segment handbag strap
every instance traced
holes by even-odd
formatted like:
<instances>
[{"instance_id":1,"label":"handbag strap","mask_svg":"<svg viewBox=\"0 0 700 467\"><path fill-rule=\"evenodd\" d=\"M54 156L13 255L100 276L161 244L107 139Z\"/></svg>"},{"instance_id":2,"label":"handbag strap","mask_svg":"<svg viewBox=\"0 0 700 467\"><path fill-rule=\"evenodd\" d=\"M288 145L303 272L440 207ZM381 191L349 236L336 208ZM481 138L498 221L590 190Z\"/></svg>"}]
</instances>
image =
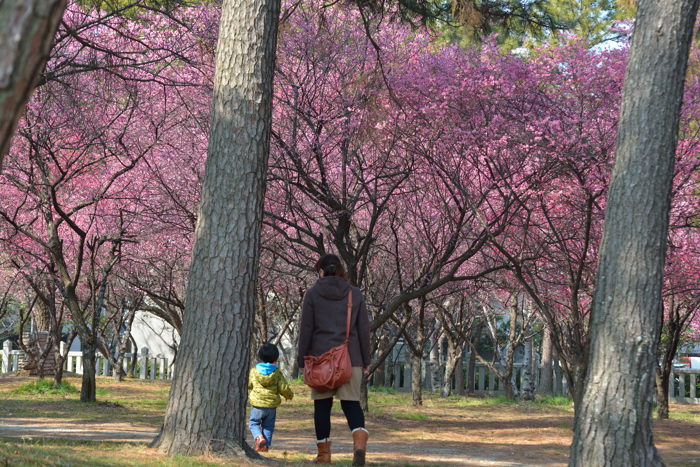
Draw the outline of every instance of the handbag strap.
<instances>
[{"instance_id":1,"label":"handbag strap","mask_svg":"<svg viewBox=\"0 0 700 467\"><path fill-rule=\"evenodd\" d=\"M350 290L348 294L348 305L347 309L346 330L346 341L350 340L349 339L350 327L351 316L352 302L352 290Z\"/></svg>"}]
</instances>

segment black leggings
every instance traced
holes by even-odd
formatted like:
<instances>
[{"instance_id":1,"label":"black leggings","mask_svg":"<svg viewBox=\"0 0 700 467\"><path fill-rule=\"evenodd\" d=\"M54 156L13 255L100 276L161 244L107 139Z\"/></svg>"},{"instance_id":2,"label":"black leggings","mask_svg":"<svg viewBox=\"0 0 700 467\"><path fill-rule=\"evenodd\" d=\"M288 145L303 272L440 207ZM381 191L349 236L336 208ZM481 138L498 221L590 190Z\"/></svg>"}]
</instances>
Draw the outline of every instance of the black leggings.
<instances>
[{"instance_id":1,"label":"black leggings","mask_svg":"<svg viewBox=\"0 0 700 467\"><path fill-rule=\"evenodd\" d=\"M331 410L333 402L333 397L316 400L314 402L314 422L317 441L330 437L331 427ZM341 407L345 415L350 431L359 428L365 428L365 423L364 414L361 408L359 401L353 401L341 400Z\"/></svg>"}]
</instances>

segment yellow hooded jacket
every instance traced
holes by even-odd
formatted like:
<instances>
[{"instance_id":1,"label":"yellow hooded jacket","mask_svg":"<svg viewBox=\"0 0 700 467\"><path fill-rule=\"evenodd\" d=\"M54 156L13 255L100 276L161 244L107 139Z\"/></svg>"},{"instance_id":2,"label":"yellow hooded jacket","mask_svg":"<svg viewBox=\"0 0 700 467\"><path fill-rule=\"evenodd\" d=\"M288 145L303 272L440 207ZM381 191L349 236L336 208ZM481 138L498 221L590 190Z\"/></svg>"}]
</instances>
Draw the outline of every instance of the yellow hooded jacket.
<instances>
[{"instance_id":1,"label":"yellow hooded jacket","mask_svg":"<svg viewBox=\"0 0 700 467\"><path fill-rule=\"evenodd\" d=\"M281 396L288 400L292 399L294 394L285 378L276 365L265 363L260 363L250 370L248 383L249 395L249 401L252 406L263 408L277 408L281 403Z\"/></svg>"}]
</instances>

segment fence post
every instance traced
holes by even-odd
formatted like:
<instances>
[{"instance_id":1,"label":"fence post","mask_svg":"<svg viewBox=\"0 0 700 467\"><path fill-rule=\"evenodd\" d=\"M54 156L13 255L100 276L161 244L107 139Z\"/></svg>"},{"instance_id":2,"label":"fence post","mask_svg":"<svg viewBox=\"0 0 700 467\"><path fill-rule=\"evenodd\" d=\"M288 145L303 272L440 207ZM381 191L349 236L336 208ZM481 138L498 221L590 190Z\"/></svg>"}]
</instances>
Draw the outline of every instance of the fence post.
<instances>
[{"instance_id":1,"label":"fence post","mask_svg":"<svg viewBox=\"0 0 700 467\"><path fill-rule=\"evenodd\" d=\"M161 356L161 365L160 380L167 379L168 361L167 357Z\"/></svg>"},{"instance_id":2,"label":"fence post","mask_svg":"<svg viewBox=\"0 0 700 467\"><path fill-rule=\"evenodd\" d=\"M1 373L8 373L10 367L9 363L11 346L11 340L7 340L3 342L2 357L2 364Z\"/></svg>"},{"instance_id":3,"label":"fence post","mask_svg":"<svg viewBox=\"0 0 700 467\"><path fill-rule=\"evenodd\" d=\"M66 368L67 362L67 356L68 350L65 342L61 341L59 343L59 354L63 359L63 370L67 369Z\"/></svg>"},{"instance_id":4,"label":"fence post","mask_svg":"<svg viewBox=\"0 0 700 467\"><path fill-rule=\"evenodd\" d=\"M697 396L696 392L696 382L697 380L696 373L691 373L690 376L690 390L689 397L694 400ZM692 404L695 401L691 401Z\"/></svg>"},{"instance_id":5,"label":"fence post","mask_svg":"<svg viewBox=\"0 0 700 467\"><path fill-rule=\"evenodd\" d=\"M157 362L157 358L155 357L154 357L150 359L151 364L150 371L150 380L155 380L156 366Z\"/></svg>"},{"instance_id":6,"label":"fence post","mask_svg":"<svg viewBox=\"0 0 700 467\"><path fill-rule=\"evenodd\" d=\"M139 374L140 379L144 380L146 379L148 363L149 358L148 357L149 351L148 347L144 347L141 349L140 366L140 376Z\"/></svg>"},{"instance_id":7,"label":"fence post","mask_svg":"<svg viewBox=\"0 0 700 467\"><path fill-rule=\"evenodd\" d=\"M686 385L686 375L684 372L680 372L678 376L679 376L679 392L678 397L683 401L685 397Z\"/></svg>"}]
</instances>

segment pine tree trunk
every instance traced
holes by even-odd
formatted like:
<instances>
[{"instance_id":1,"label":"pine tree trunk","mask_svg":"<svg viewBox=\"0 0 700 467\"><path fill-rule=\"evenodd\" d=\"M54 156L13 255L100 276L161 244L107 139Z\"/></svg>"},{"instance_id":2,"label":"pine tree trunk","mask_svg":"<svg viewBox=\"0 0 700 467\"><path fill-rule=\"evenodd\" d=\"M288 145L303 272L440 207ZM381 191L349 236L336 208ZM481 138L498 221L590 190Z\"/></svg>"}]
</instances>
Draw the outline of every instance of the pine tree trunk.
<instances>
[{"instance_id":1,"label":"pine tree trunk","mask_svg":"<svg viewBox=\"0 0 700 467\"><path fill-rule=\"evenodd\" d=\"M0 26L4 39L0 41L0 172L2 168L2 160L9 148L12 135L18 119L23 115L25 106L44 67L52 44L54 35L62 17L66 4L66 0L0 0Z\"/></svg>"},{"instance_id":2,"label":"pine tree trunk","mask_svg":"<svg viewBox=\"0 0 700 467\"><path fill-rule=\"evenodd\" d=\"M591 343L588 368L583 395L576 417L570 460L571 466L641 466L664 465L653 443L652 422L653 390L661 312L661 291L670 204L670 194L682 91L698 0L640 0L625 78L615 160L608 196L604 229L590 322Z\"/></svg>"},{"instance_id":3,"label":"pine tree trunk","mask_svg":"<svg viewBox=\"0 0 700 467\"><path fill-rule=\"evenodd\" d=\"M242 2L227 0L223 3L217 52L211 130L191 266L188 281L182 338L163 426L153 444L165 453L190 455L213 452L225 455L253 454L244 441L246 429L247 379L255 304L255 287L258 265L260 234L271 121L271 105L277 28L280 6L279 0L249 0Z\"/></svg>"}]
</instances>

